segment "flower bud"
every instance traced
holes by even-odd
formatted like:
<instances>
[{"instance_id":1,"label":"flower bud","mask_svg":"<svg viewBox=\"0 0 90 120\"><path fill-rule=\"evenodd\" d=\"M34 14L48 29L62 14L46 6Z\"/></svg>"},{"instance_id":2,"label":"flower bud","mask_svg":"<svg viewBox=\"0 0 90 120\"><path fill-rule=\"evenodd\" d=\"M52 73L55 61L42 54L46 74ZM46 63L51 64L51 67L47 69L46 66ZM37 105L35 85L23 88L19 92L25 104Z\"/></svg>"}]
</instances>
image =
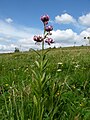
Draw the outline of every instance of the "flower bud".
<instances>
[{"instance_id":1,"label":"flower bud","mask_svg":"<svg viewBox=\"0 0 90 120\"><path fill-rule=\"evenodd\" d=\"M45 16L41 16L41 20L44 24L48 24L49 18L49 16L47 15L43 15Z\"/></svg>"}]
</instances>

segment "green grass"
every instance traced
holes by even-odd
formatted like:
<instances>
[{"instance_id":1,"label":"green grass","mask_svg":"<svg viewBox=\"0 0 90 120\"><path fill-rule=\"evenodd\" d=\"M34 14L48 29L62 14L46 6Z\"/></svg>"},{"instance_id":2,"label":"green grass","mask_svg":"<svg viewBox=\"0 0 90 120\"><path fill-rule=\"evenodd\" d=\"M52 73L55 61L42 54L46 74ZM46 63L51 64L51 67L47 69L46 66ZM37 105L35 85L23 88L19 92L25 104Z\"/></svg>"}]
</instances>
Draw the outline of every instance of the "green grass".
<instances>
[{"instance_id":1,"label":"green grass","mask_svg":"<svg viewBox=\"0 0 90 120\"><path fill-rule=\"evenodd\" d=\"M49 51L46 55L41 62L41 57L34 52L33 51L20 53L0 54L0 120L89 120L90 118L90 47L72 47L68 48L69 47L65 48L49 49ZM37 51L40 53L41 55L41 51Z\"/></svg>"}]
</instances>

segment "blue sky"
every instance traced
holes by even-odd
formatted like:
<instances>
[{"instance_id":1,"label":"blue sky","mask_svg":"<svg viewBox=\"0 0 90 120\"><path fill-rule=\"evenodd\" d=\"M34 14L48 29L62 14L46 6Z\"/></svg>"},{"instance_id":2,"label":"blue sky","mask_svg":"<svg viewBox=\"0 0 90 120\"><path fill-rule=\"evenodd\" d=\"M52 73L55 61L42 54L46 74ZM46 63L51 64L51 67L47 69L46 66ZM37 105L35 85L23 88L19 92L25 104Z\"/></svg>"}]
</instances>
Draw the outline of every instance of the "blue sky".
<instances>
[{"instance_id":1,"label":"blue sky","mask_svg":"<svg viewBox=\"0 0 90 120\"><path fill-rule=\"evenodd\" d=\"M76 41L76 45L82 45L88 44L88 40L83 40L83 37L86 36L90 36L90 0L44 0L0 0L0 52L9 52L14 51L15 46L16 47L18 47L22 50L27 50L30 48L34 48L38 49L42 46L38 45L35 45L34 41L32 39L34 35L38 34L42 34L43 30L43 25L41 21L40 20L40 16L47 14L50 16L50 20L49 24L53 25L54 28L52 32L52 37L55 41L55 42L51 47L56 46L56 47L63 46L72 46ZM51 46L47 46L46 44L46 47L50 47Z\"/></svg>"}]
</instances>

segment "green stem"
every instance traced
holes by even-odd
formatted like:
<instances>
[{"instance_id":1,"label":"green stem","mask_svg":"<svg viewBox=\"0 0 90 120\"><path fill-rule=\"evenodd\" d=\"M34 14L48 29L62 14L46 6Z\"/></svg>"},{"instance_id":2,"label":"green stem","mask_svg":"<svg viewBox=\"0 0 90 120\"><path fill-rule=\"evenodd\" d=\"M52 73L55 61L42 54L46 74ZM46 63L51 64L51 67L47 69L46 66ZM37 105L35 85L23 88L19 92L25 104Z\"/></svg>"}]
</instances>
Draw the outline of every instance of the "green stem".
<instances>
[{"instance_id":1,"label":"green stem","mask_svg":"<svg viewBox=\"0 0 90 120\"><path fill-rule=\"evenodd\" d=\"M44 39L42 42L42 52L44 49Z\"/></svg>"},{"instance_id":2,"label":"green stem","mask_svg":"<svg viewBox=\"0 0 90 120\"><path fill-rule=\"evenodd\" d=\"M42 52L44 49L44 40L43 38L42 45ZM45 35L45 31L46 33L45 28L45 23L44 26L44 37Z\"/></svg>"}]
</instances>

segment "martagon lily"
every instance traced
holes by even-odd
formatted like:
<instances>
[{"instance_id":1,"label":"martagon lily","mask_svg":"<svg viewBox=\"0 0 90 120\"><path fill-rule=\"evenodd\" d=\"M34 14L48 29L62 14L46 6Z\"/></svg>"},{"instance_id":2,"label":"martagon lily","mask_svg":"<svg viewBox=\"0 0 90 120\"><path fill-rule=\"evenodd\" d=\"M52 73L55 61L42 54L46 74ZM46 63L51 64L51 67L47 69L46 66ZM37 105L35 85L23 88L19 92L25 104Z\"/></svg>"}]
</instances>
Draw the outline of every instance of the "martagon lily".
<instances>
[{"instance_id":1,"label":"martagon lily","mask_svg":"<svg viewBox=\"0 0 90 120\"><path fill-rule=\"evenodd\" d=\"M54 43L53 39L48 37L48 35L52 35L51 31L53 30L53 26L49 25L48 24L50 17L47 15L43 15L45 16L41 16L41 18L40 18L43 23L44 27L44 33L43 37L41 36L36 36L36 34L33 38L34 41L38 42L42 42L42 51L44 48L44 42L48 44L49 45L53 43Z\"/></svg>"}]
</instances>

